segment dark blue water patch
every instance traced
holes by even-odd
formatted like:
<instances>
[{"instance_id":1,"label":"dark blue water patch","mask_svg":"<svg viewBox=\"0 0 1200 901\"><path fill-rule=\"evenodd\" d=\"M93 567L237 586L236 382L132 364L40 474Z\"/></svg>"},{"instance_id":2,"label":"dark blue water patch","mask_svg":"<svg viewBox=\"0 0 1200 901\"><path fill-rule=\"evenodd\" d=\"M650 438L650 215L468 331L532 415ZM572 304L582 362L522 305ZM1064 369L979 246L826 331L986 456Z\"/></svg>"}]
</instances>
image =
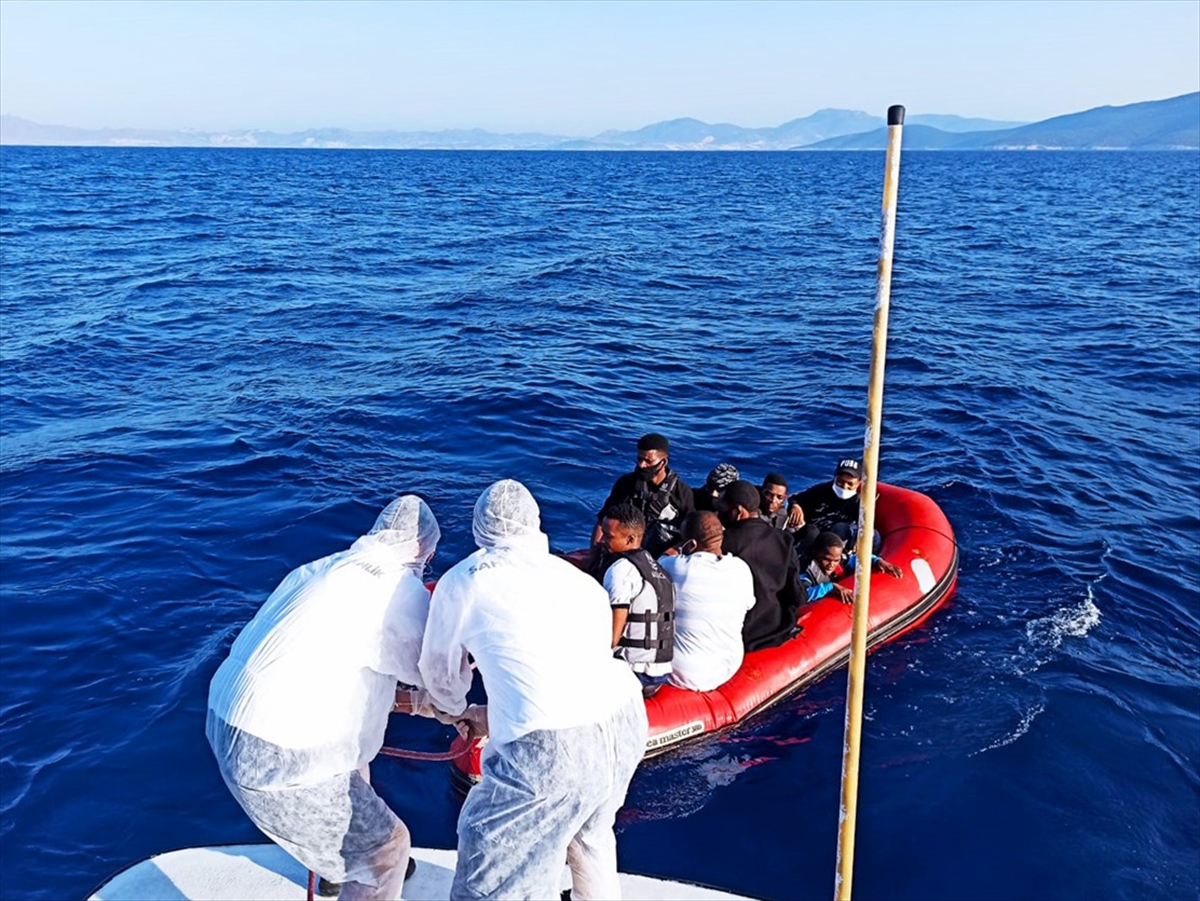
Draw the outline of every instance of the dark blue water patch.
<instances>
[{"instance_id":1,"label":"dark blue water patch","mask_svg":"<svg viewBox=\"0 0 1200 901\"><path fill-rule=\"evenodd\" d=\"M239 629L290 568L348 545L395 493L418 490L432 503L444 530L435 575L471 550L471 504L491 479L516 476L532 487L554 547L584 544L597 508L645 430L672 437L672 464L694 485L721 459L753 479L782 470L797 489L830 478L833 462L862 448L882 164L881 154L495 154L5 148L0 155L0 368L0 648L4 662L0 804L8 883L21 898L81 896L118 865L173 847L259 839L221 784L202 737L206 684ZM1197 763L1200 587L1193 565L1200 536L1200 159L1194 154L910 154L904 157L880 477L929 492L954 523L962 561L958 597L926 625L871 657L855 892L862 897L1181 897L1200 893ZM844 686L840 674L719 738L651 763L637 775L619 825L623 866L774 897L826 896L832 884ZM441 768L387 761L376 764L376 784L424 845L451 845L457 805ZM396 719L389 739L430 750L445 746L445 727Z\"/></svg>"}]
</instances>

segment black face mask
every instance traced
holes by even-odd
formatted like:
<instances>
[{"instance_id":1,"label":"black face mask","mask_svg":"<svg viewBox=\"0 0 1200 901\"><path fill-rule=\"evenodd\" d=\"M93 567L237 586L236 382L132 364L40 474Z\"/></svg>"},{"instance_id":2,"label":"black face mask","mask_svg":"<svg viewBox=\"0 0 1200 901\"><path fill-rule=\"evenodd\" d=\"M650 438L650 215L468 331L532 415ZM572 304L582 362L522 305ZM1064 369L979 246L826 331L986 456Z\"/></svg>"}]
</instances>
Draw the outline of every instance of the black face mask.
<instances>
[{"instance_id":1,"label":"black face mask","mask_svg":"<svg viewBox=\"0 0 1200 901\"><path fill-rule=\"evenodd\" d=\"M664 460L653 466L647 467L641 467L636 470L637 475L642 481L649 482L653 481L656 476L665 468L666 461Z\"/></svg>"}]
</instances>

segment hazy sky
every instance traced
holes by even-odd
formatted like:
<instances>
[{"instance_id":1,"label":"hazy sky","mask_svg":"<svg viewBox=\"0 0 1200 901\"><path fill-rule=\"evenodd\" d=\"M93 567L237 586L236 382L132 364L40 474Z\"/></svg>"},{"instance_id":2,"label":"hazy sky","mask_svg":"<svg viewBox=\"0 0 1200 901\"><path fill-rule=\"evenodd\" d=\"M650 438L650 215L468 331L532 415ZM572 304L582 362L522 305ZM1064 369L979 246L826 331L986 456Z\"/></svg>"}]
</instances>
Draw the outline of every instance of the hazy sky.
<instances>
[{"instance_id":1,"label":"hazy sky","mask_svg":"<svg viewBox=\"0 0 1200 901\"><path fill-rule=\"evenodd\" d=\"M0 111L47 124L101 127L300 130L312 127L415 130L467 127L583 136L686 116L747 126L773 126L829 106L883 114L889 104L904 103L911 113L943 113L1031 121L1094 107L1166 98L1200 89L1200 1L1120 2L504 2L62 2L3 0L0 4Z\"/></svg>"}]
</instances>

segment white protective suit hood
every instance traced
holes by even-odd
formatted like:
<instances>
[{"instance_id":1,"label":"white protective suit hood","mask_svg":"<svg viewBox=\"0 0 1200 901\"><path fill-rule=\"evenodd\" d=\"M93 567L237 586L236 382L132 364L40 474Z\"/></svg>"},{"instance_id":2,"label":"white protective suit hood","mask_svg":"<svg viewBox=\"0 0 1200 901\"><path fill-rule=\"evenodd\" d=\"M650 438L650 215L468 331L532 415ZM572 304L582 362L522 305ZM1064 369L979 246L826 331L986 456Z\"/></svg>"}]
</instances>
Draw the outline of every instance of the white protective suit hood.
<instances>
[{"instance_id":1,"label":"white protective suit hood","mask_svg":"<svg viewBox=\"0 0 1200 901\"><path fill-rule=\"evenodd\" d=\"M210 683L209 710L228 728L248 733L265 743L261 755L226 747L239 760L238 785L263 791L310 784L358 769L377 755L395 699L397 680L422 688L418 664L431 595L420 579L420 571L434 551L441 533L431 510L419 497L400 496L384 508L373 527L349 549L300 566L287 575L239 635Z\"/></svg>"},{"instance_id":2,"label":"white protective suit hood","mask_svg":"<svg viewBox=\"0 0 1200 901\"><path fill-rule=\"evenodd\" d=\"M545 538L540 529L540 512L536 502L527 488L516 480L499 480L482 493L474 508L473 525L473 534L478 547L482 549L511 546L545 546Z\"/></svg>"},{"instance_id":3,"label":"white protective suit hood","mask_svg":"<svg viewBox=\"0 0 1200 901\"><path fill-rule=\"evenodd\" d=\"M422 499L414 495L404 495L391 502L382 510L370 531L356 541L352 547L353 551L378 552L386 553L394 564L411 566L420 572L433 556L440 538L440 528L432 511Z\"/></svg>"}]
</instances>

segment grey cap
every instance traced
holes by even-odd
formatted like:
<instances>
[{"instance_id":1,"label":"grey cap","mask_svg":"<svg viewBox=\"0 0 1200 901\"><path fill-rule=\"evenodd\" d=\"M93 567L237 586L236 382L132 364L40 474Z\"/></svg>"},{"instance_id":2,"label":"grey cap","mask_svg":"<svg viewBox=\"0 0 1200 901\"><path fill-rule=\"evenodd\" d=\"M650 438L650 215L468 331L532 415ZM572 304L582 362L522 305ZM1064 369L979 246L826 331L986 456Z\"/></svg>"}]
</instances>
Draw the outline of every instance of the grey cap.
<instances>
[{"instance_id":1,"label":"grey cap","mask_svg":"<svg viewBox=\"0 0 1200 901\"><path fill-rule=\"evenodd\" d=\"M708 475L706 482L707 487L713 490L717 490L725 488L733 482L739 479L739 471L731 464L722 462L712 469Z\"/></svg>"}]
</instances>

